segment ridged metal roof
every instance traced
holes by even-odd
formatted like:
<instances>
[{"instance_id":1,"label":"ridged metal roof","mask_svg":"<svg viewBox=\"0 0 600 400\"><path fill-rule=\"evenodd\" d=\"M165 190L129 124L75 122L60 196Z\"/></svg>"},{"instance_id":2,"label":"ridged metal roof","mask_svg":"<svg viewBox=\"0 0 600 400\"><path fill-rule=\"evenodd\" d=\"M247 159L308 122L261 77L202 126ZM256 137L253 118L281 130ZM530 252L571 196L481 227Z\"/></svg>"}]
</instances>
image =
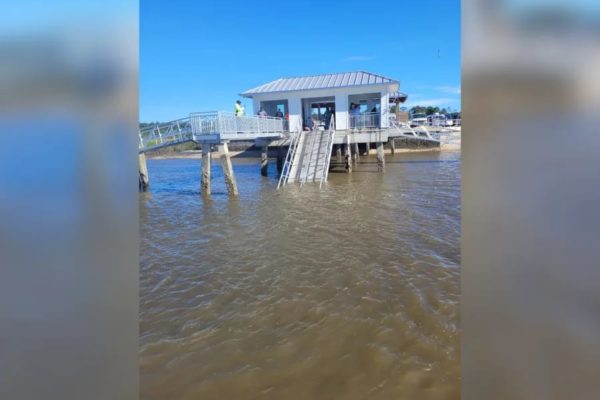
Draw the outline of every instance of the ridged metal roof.
<instances>
[{"instance_id":1,"label":"ridged metal roof","mask_svg":"<svg viewBox=\"0 0 600 400\"><path fill-rule=\"evenodd\" d=\"M379 75L362 71L352 72L329 74L309 76L282 78L276 80L259 86L241 93L241 96L250 97L255 94L319 89L372 85L383 84L397 84L398 81Z\"/></svg>"}]
</instances>

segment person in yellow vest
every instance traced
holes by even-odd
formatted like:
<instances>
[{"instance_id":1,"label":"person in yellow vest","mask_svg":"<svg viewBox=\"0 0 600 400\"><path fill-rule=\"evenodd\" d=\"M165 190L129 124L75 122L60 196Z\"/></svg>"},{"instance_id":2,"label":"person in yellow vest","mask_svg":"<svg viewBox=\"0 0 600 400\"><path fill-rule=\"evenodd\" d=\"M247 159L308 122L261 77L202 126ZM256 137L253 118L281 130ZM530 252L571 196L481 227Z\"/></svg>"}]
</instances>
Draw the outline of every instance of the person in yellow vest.
<instances>
[{"instance_id":1,"label":"person in yellow vest","mask_svg":"<svg viewBox=\"0 0 600 400\"><path fill-rule=\"evenodd\" d=\"M237 100L235 104L235 110L234 108L235 116L244 116L245 114L245 110L240 100Z\"/></svg>"}]
</instances>

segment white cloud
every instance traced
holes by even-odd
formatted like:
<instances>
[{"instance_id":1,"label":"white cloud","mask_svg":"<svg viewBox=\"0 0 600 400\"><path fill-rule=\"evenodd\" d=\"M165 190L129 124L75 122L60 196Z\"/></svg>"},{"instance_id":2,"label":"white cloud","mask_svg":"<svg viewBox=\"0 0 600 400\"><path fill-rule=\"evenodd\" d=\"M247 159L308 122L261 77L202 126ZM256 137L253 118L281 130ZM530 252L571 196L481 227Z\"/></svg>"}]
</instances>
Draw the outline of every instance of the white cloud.
<instances>
[{"instance_id":1,"label":"white cloud","mask_svg":"<svg viewBox=\"0 0 600 400\"><path fill-rule=\"evenodd\" d=\"M450 94L459 95L461 94L461 87L459 86L437 86L433 88L437 91Z\"/></svg>"},{"instance_id":2,"label":"white cloud","mask_svg":"<svg viewBox=\"0 0 600 400\"><path fill-rule=\"evenodd\" d=\"M345 60L342 60L346 62L359 61L367 61L372 60L375 58L372 56L356 55L354 56L349 56L343 59Z\"/></svg>"}]
</instances>

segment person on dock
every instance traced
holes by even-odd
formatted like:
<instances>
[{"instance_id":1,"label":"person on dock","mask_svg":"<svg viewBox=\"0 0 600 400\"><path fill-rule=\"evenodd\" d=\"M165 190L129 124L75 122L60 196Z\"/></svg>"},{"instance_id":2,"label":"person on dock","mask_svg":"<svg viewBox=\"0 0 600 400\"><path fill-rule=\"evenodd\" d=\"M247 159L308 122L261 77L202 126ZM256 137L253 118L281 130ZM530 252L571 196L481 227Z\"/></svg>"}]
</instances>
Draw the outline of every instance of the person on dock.
<instances>
[{"instance_id":1,"label":"person on dock","mask_svg":"<svg viewBox=\"0 0 600 400\"><path fill-rule=\"evenodd\" d=\"M351 126L349 127L353 128L357 126L358 121L360 117L360 109L358 105L354 103L351 103L350 110L350 116L351 116L350 120Z\"/></svg>"},{"instance_id":2,"label":"person on dock","mask_svg":"<svg viewBox=\"0 0 600 400\"><path fill-rule=\"evenodd\" d=\"M234 113L235 111L235 116L244 116L245 114L245 110L240 100L237 100L235 104Z\"/></svg>"},{"instance_id":3,"label":"person on dock","mask_svg":"<svg viewBox=\"0 0 600 400\"><path fill-rule=\"evenodd\" d=\"M275 117L279 118L283 118L284 116L282 112L280 112L282 111L278 109L276 112Z\"/></svg>"}]
</instances>

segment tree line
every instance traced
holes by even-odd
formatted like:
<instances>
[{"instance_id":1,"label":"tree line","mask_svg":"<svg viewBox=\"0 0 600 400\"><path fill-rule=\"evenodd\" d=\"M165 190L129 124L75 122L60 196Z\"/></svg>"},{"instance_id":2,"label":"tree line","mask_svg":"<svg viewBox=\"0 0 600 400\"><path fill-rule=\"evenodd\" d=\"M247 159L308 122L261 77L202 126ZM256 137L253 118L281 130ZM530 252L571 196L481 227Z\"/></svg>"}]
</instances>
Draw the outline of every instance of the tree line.
<instances>
[{"instance_id":1,"label":"tree line","mask_svg":"<svg viewBox=\"0 0 600 400\"><path fill-rule=\"evenodd\" d=\"M445 115L450 118L456 119L461 117L461 113L450 110L452 109L441 108L434 106L421 106L417 105L409 109L405 107L401 107L398 111L408 112L410 115L419 114L431 115L437 113ZM390 108L390 113L396 113L396 107L395 105Z\"/></svg>"}]
</instances>

